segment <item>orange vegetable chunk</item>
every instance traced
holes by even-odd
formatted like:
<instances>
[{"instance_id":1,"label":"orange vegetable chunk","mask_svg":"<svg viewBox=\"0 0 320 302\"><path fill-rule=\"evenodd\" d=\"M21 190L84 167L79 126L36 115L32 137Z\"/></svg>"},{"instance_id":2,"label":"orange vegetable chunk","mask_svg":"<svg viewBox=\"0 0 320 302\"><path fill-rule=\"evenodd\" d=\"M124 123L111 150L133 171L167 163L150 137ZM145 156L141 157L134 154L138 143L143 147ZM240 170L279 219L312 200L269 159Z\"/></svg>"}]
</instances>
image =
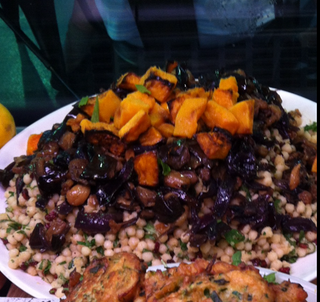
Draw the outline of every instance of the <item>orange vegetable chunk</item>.
<instances>
[{"instance_id":1,"label":"orange vegetable chunk","mask_svg":"<svg viewBox=\"0 0 320 302\"><path fill-rule=\"evenodd\" d=\"M239 122L237 118L233 115L233 113L224 107L213 101L209 101L207 104L206 110L202 116L202 118L205 123L209 128L213 129L214 127L218 127L227 130L233 135L234 135L237 130L239 126Z\"/></svg>"},{"instance_id":2,"label":"orange vegetable chunk","mask_svg":"<svg viewBox=\"0 0 320 302\"><path fill-rule=\"evenodd\" d=\"M229 109L238 120L239 122L239 126L236 132L236 133L241 134L252 134L253 132L254 111L254 105L255 101L252 99L250 100L242 101L236 104L232 107Z\"/></svg>"},{"instance_id":3,"label":"orange vegetable chunk","mask_svg":"<svg viewBox=\"0 0 320 302\"><path fill-rule=\"evenodd\" d=\"M124 74L118 79L116 86L127 90L135 91L137 90L136 85L138 85L140 82L141 77L132 72L128 72Z\"/></svg>"},{"instance_id":4,"label":"orange vegetable chunk","mask_svg":"<svg viewBox=\"0 0 320 302\"><path fill-rule=\"evenodd\" d=\"M152 126L154 126L156 127L168 121L170 118L168 111L161 106L161 105L156 102L150 112L149 115L151 122Z\"/></svg>"},{"instance_id":5,"label":"orange vegetable chunk","mask_svg":"<svg viewBox=\"0 0 320 302\"><path fill-rule=\"evenodd\" d=\"M164 123L156 127L159 132L160 132L163 137L168 138L172 137L174 132L174 126L172 124L166 123Z\"/></svg>"},{"instance_id":6,"label":"orange vegetable chunk","mask_svg":"<svg viewBox=\"0 0 320 302\"><path fill-rule=\"evenodd\" d=\"M101 94L98 96L99 102L99 121L109 123L111 119L112 117L113 119L116 110L119 106L121 102L121 99L110 89L105 92Z\"/></svg>"},{"instance_id":7,"label":"orange vegetable chunk","mask_svg":"<svg viewBox=\"0 0 320 302\"><path fill-rule=\"evenodd\" d=\"M206 108L207 102L207 98L187 98L183 103L176 117L174 131L173 135L178 137L191 138L196 133L198 125L198 121L204 112Z\"/></svg>"},{"instance_id":8,"label":"orange vegetable chunk","mask_svg":"<svg viewBox=\"0 0 320 302\"><path fill-rule=\"evenodd\" d=\"M234 102L233 96L234 92L231 90L224 90L220 88L218 88L213 91L213 93L212 100L219 104L220 105L228 109L232 107L236 102Z\"/></svg>"},{"instance_id":9,"label":"orange vegetable chunk","mask_svg":"<svg viewBox=\"0 0 320 302\"><path fill-rule=\"evenodd\" d=\"M163 140L163 136L161 134L156 128L152 127L150 127L147 131L140 136L139 140L141 145L144 146L152 146L158 143Z\"/></svg>"},{"instance_id":10,"label":"orange vegetable chunk","mask_svg":"<svg viewBox=\"0 0 320 302\"><path fill-rule=\"evenodd\" d=\"M137 140L141 134L147 130L151 125L150 119L148 115L144 110L140 110L128 121L119 131L119 137L123 139L126 142L131 142Z\"/></svg>"},{"instance_id":11,"label":"orange vegetable chunk","mask_svg":"<svg viewBox=\"0 0 320 302\"><path fill-rule=\"evenodd\" d=\"M215 132L202 132L197 134L196 137L198 143L203 151L209 159L225 159L227 156L231 148L231 140L229 136L219 131Z\"/></svg>"},{"instance_id":12,"label":"orange vegetable chunk","mask_svg":"<svg viewBox=\"0 0 320 302\"><path fill-rule=\"evenodd\" d=\"M177 77L172 74L166 72L156 67L150 67L145 74L141 77L140 84L145 86L151 93L154 98L161 103L166 102L169 97L176 86L177 82Z\"/></svg>"},{"instance_id":13,"label":"orange vegetable chunk","mask_svg":"<svg viewBox=\"0 0 320 302\"><path fill-rule=\"evenodd\" d=\"M146 152L144 153L139 155L134 158L134 169L136 172L138 176L138 181L140 185L153 187L158 185L159 179L159 170L157 156L155 152Z\"/></svg>"},{"instance_id":14,"label":"orange vegetable chunk","mask_svg":"<svg viewBox=\"0 0 320 302\"><path fill-rule=\"evenodd\" d=\"M151 96L146 93L143 93L139 91L136 91L129 94L128 94L126 98L131 99L138 99L149 105L150 109L152 109L155 104L155 98Z\"/></svg>"},{"instance_id":15,"label":"orange vegetable chunk","mask_svg":"<svg viewBox=\"0 0 320 302\"><path fill-rule=\"evenodd\" d=\"M125 98L120 104L115 113L114 120L114 124L116 128L121 129L135 114L141 110L145 111L143 112L149 113L150 107L151 106L141 100L134 98L132 98L128 97L130 98Z\"/></svg>"},{"instance_id":16,"label":"orange vegetable chunk","mask_svg":"<svg viewBox=\"0 0 320 302\"><path fill-rule=\"evenodd\" d=\"M27 147L26 154L28 155L32 155L38 148L38 143L41 137L42 137L42 133L38 134L31 134L28 139L27 143Z\"/></svg>"}]
</instances>

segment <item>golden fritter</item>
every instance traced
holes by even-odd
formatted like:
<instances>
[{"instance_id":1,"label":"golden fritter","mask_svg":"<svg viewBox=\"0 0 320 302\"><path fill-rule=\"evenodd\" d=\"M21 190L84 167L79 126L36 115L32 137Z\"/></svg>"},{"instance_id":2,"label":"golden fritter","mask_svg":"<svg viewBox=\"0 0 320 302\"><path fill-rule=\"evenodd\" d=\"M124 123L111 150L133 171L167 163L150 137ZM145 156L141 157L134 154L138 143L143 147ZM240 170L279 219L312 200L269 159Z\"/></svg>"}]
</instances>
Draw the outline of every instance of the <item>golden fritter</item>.
<instances>
[{"instance_id":1,"label":"golden fritter","mask_svg":"<svg viewBox=\"0 0 320 302\"><path fill-rule=\"evenodd\" d=\"M138 299L140 295L145 272L145 268L137 256L131 253L118 253L111 257L105 257L95 261L87 267L83 275L83 279L73 288L71 290L67 297L66 302L97 302L101 301L116 302L121 302L140 301Z\"/></svg>"}]
</instances>

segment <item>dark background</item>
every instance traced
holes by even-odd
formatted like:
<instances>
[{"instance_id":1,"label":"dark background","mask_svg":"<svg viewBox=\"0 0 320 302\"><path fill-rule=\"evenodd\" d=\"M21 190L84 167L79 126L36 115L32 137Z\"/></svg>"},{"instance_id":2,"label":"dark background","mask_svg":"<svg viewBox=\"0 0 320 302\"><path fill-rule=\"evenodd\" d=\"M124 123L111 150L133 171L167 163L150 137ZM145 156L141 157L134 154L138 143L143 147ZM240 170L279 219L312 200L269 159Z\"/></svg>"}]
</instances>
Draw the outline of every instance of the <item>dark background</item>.
<instances>
[{"instance_id":1,"label":"dark background","mask_svg":"<svg viewBox=\"0 0 320 302\"><path fill-rule=\"evenodd\" d=\"M68 18L74 13L73 0L61 5L61 0L0 0L1 9L0 22L0 101L12 112L18 127L24 127L53 111L81 97L99 92L100 88L106 88L122 74L127 71L133 71L141 75L152 65L163 67L168 59L172 59L187 63L190 70L197 76L222 68L229 70L241 68L254 77L261 83L295 93L317 102L317 0L276 1L275 18L253 34L244 33L235 37L229 37L232 42L220 45L204 46L199 45L197 27L194 14L193 2L189 0L138 1L129 0L145 48L134 47L125 42L114 42L109 36L93 0L80 0L76 3L78 13L71 23ZM44 61L39 59L26 45L22 37L12 32L15 27L19 30L39 48ZM49 64L70 89L66 88L45 64Z\"/></svg>"}]
</instances>

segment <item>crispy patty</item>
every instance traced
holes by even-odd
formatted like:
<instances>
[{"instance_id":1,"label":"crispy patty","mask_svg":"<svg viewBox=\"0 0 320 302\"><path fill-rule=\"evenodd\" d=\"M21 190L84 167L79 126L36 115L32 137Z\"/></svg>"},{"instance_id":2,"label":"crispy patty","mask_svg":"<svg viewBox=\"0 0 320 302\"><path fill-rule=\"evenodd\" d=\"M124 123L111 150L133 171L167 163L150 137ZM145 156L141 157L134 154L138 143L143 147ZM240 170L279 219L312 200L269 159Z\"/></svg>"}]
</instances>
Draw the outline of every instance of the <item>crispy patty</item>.
<instances>
[{"instance_id":1,"label":"crispy patty","mask_svg":"<svg viewBox=\"0 0 320 302\"><path fill-rule=\"evenodd\" d=\"M203 259L198 259L190 264L182 263L177 267L169 268L164 272L160 270L146 272L146 268L135 254L123 252L110 257L105 257L95 261L87 267L81 280L72 275L70 291L65 302L131 302L194 302L198 301L209 302L235 302L239 301L262 302L305 302L308 295L300 285L286 280L280 284L269 283L263 278L255 267L243 264L236 266L223 262L209 262Z\"/></svg>"}]
</instances>

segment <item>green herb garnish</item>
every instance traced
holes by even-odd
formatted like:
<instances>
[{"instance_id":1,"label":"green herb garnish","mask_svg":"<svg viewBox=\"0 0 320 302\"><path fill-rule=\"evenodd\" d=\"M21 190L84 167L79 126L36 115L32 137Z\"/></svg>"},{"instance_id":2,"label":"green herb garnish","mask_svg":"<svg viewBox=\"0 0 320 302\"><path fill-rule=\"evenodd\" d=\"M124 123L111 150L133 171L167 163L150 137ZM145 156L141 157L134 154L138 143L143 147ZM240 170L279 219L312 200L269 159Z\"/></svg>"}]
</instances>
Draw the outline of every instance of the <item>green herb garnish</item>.
<instances>
[{"instance_id":1,"label":"green herb garnish","mask_svg":"<svg viewBox=\"0 0 320 302\"><path fill-rule=\"evenodd\" d=\"M268 283L272 283L276 284L276 278L275 273L273 273L263 276L263 280L264 278Z\"/></svg>"},{"instance_id":2,"label":"green herb garnish","mask_svg":"<svg viewBox=\"0 0 320 302\"><path fill-rule=\"evenodd\" d=\"M151 92L143 85L138 84L136 85L135 85L138 91L142 93L145 93L151 95Z\"/></svg>"},{"instance_id":3,"label":"green herb garnish","mask_svg":"<svg viewBox=\"0 0 320 302\"><path fill-rule=\"evenodd\" d=\"M89 101L89 97L87 96L82 98L81 99L78 105L79 108L83 106L87 105L88 101Z\"/></svg>"},{"instance_id":4,"label":"green herb garnish","mask_svg":"<svg viewBox=\"0 0 320 302\"><path fill-rule=\"evenodd\" d=\"M312 122L314 123L305 126L304 129L306 131L310 131L310 130L314 132L317 132L317 122Z\"/></svg>"},{"instance_id":5,"label":"green herb garnish","mask_svg":"<svg viewBox=\"0 0 320 302\"><path fill-rule=\"evenodd\" d=\"M160 159L158 157L158 164L161 165L162 169L162 173L165 177L166 176L171 172L171 168L165 163Z\"/></svg>"},{"instance_id":6,"label":"green herb garnish","mask_svg":"<svg viewBox=\"0 0 320 302\"><path fill-rule=\"evenodd\" d=\"M228 243L232 246L234 246L238 243L239 243L245 240L245 236L243 235L238 231L234 229L232 229L225 234L225 238Z\"/></svg>"},{"instance_id":7,"label":"green herb garnish","mask_svg":"<svg viewBox=\"0 0 320 302\"><path fill-rule=\"evenodd\" d=\"M94 123L95 123L99 122L99 100L97 95L95 104L94 106L93 113L91 118L91 122Z\"/></svg>"},{"instance_id":8,"label":"green herb garnish","mask_svg":"<svg viewBox=\"0 0 320 302\"><path fill-rule=\"evenodd\" d=\"M241 262L241 258L242 254L241 251L239 251L235 252L232 256L232 264L236 266L238 266Z\"/></svg>"}]
</instances>

